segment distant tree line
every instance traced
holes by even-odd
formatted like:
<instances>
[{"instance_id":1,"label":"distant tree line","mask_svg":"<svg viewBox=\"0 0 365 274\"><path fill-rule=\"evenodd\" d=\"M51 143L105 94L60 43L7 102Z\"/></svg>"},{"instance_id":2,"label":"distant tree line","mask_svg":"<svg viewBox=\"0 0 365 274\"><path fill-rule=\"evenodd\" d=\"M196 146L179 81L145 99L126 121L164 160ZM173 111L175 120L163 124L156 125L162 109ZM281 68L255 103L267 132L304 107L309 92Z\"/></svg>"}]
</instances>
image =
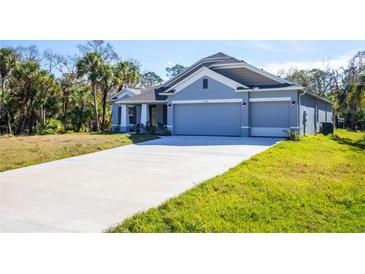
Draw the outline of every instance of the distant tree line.
<instances>
[{"instance_id":1,"label":"distant tree line","mask_svg":"<svg viewBox=\"0 0 365 274\"><path fill-rule=\"evenodd\" d=\"M0 134L43 134L70 131L90 131L109 130L111 126L111 108L107 101L111 94L126 87L146 89L162 84L163 80L160 76L151 71L144 71L136 60L121 60L110 44L103 41L96 40L77 46L80 53L74 56L64 56L56 54L51 50L40 52L35 46L11 48L0 48ZM172 75L185 67L178 65L166 69L167 73Z\"/></svg>"},{"instance_id":2,"label":"distant tree line","mask_svg":"<svg viewBox=\"0 0 365 274\"><path fill-rule=\"evenodd\" d=\"M305 87L308 91L330 99L334 104L334 114L335 118L343 118L345 122L346 127L353 130L358 129L365 130L365 51L358 51L349 61L347 67L336 69L327 68L323 70L319 69L301 70L293 68L286 72L285 71L279 72L280 76L286 79L297 83Z\"/></svg>"}]
</instances>

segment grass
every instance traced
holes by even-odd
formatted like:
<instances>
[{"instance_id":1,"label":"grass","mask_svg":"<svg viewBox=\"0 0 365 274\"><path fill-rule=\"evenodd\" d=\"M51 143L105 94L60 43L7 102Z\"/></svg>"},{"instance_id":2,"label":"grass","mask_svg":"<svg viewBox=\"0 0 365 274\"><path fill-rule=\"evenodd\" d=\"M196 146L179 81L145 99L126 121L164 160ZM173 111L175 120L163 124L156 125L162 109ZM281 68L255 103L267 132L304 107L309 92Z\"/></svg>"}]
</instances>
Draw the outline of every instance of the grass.
<instances>
[{"instance_id":1,"label":"grass","mask_svg":"<svg viewBox=\"0 0 365 274\"><path fill-rule=\"evenodd\" d=\"M250 159L241 163L224 174L208 180L178 196L169 200L157 207L135 215L113 228L108 232L365 232L365 133L339 130L332 136L326 136L320 135L304 137L300 142L285 141Z\"/></svg>"},{"instance_id":2,"label":"grass","mask_svg":"<svg viewBox=\"0 0 365 274\"><path fill-rule=\"evenodd\" d=\"M155 136L135 135L104 133L73 133L71 134L35 136L0 136L0 172L7 170L28 166L46 162L75 156L126 145L145 141L157 138Z\"/></svg>"}]
</instances>

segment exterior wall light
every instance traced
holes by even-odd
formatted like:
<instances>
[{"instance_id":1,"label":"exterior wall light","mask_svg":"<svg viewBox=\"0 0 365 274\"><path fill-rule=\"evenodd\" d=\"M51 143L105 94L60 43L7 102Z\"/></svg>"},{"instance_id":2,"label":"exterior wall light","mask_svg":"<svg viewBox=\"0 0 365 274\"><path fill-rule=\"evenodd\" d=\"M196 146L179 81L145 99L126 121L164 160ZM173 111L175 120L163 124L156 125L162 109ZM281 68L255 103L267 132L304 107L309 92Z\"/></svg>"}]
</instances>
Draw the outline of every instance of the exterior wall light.
<instances>
[{"instance_id":1,"label":"exterior wall light","mask_svg":"<svg viewBox=\"0 0 365 274\"><path fill-rule=\"evenodd\" d=\"M293 99L292 104L295 105L296 103L295 99L294 101Z\"/></svg>"},{"instance_id":2,"label":"exterior wall light","mask_svg":"<svg viewBox=\"0 0 365 274\"><path fill-rule=\"evenodd\" d=\"M246 102L243 102L242 105L245 106L246 106Z\"/></svg>"},{"instance_id":3,"label":"exterior wall light","mask_svg":"<svg viewBox=\"0 0 365 274\"><path fill-rule=\"evenodd\" d=\"M171 104L168 104L168 107L171 107Z\"/></svg>"}]
</instances>

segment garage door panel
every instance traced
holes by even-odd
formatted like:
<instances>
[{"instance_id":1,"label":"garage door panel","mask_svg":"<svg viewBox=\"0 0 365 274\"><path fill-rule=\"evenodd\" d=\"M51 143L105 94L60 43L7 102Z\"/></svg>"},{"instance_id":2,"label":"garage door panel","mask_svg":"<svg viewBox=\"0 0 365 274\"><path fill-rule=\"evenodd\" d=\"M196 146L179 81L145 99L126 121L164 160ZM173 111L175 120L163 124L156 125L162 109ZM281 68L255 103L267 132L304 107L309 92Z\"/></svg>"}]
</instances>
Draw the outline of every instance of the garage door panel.
<instances>
[{"instance_id":1,"label":"garage door panel","mask_svg":"<svg viewBox=\"0 0 365 274\"><path fill-rule=\"evenodd\" d=\"M287 136L286 130L289 128L290 121L289 120L289 102L255 102L250 104L250 113L251 135L254 136L275 136L280 137Z\"/></svg>"},{"instance_id":2,"label":"garage door panel","mask_svg":"<svg viewBox=\"0 0 365 274\"><path fill-rule=\"evenodd\" d=\"M241 132L240 105L239 103L205 103L201 104L178 104L174 105L174 133L179 135L210 135L233 136L240 136Z\"/></svg>"}]
</instances>

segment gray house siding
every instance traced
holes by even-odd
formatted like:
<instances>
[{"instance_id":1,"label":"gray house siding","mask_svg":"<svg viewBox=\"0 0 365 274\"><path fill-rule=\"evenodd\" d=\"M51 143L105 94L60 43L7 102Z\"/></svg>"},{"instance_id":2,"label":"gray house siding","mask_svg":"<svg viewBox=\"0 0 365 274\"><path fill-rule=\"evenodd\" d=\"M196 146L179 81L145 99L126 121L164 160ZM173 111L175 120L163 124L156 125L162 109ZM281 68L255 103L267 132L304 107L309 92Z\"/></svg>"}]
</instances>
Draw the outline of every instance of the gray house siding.
<instances>
[{"instance_id":1,"label":"gray house siding","mask_svg":"<svg viewBox=\"0 0 365 274\"><path fill-rule=\"evenodd\" d=\"M112 106L112 131L118 131L120 122L118 119L120 115L118 115L118 111L120 114L120 108L118 104L113 103Z\"/></svg>"},{"instance_id":2,"label":"gray house siding","mask_svg":"<svg viewBox=\"0 0 365 274\"><path fill-rule=\"evenodd\" d=\"M332 122L332 105L329 103L308 94L303 94L305 95L300 96L300 113L299 117L300 123L300 135L310 135L319 132L321 123L324 122Z\"/></svg>"},{"instance_id":3,"label":"gray house siding","mask_svg":"<svg viewBox=\"0 0 365 274\"><path fill-rule=\"evenodd\" d=\"M306 94L300 97L300 134L303 135L310 134L314 134L316 133L315 124L315 117L316 99L312 96Z\"/></svg>"},{"instance_id":4,"label":"gray house siding","mask_svg":"<svg viewBox=\"0 0 365 274\"><path fill-rule=\"evenodd\" d=\"M215 99L227 99L242 98L242 95L238 93L233 89L209 77L202 77L190 85L185 88L174 95L169 97L170 100L194 100ZM203 79L208 79L208 89L203 89Z\"/></svg>"}]
</instances>

